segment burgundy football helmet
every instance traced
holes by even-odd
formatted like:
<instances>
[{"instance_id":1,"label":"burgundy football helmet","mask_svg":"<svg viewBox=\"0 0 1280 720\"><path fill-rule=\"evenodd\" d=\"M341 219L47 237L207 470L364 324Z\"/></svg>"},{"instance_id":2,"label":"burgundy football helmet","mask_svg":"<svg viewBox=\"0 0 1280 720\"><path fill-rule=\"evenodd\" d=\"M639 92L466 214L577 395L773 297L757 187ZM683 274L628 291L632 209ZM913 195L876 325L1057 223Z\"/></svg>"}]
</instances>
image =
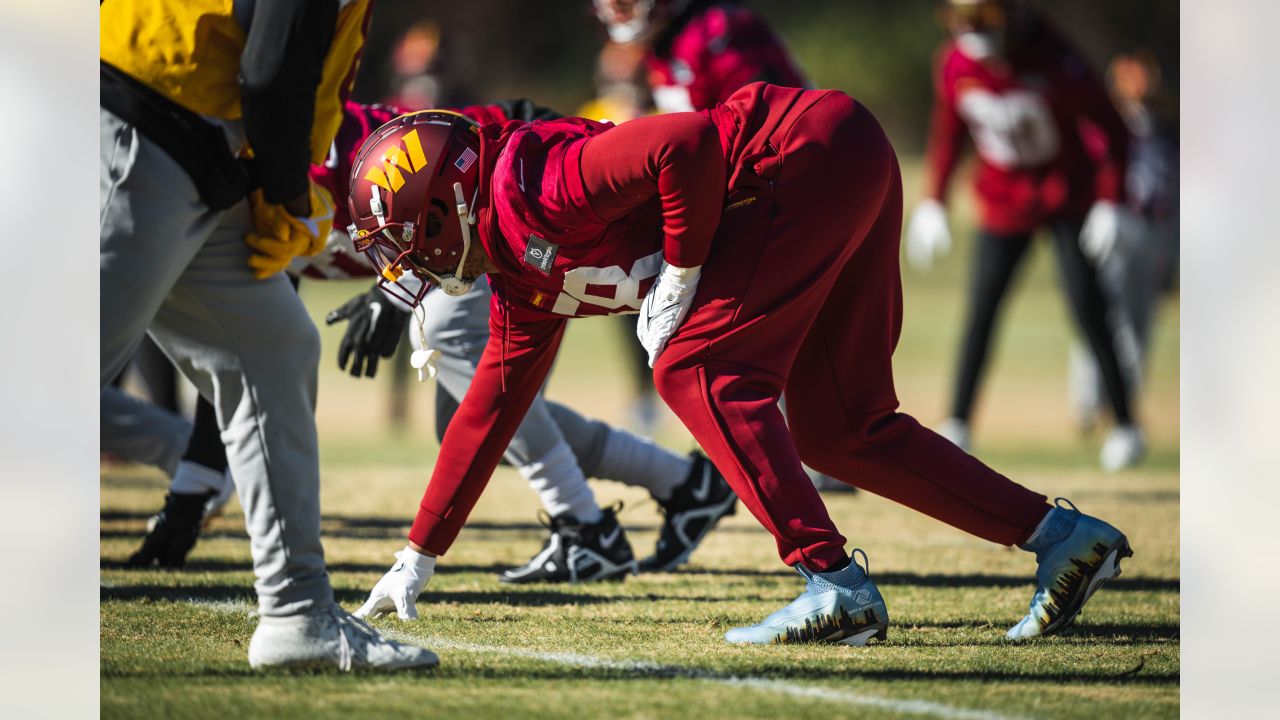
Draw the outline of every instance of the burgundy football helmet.
<instances>
[{"instance_id":1,"label":"burgundy football helmet","mask_svg":"<svg viewBox=\"0 0 1280 720\"><path fill-rule=\"evenodd\" d=\"M348 227L355 249L365 255L378 273L381 288L412 307L420 303L431 282L451 296L468 293L474 283L461 276L472 245L472 212L478 192L480 140L478 124L457 112L429 110L399 116L373 132L362 145L352 167L348 202L352 224ZM457 222L450 216L456 211Z\"/></svg>"}]
</instances>

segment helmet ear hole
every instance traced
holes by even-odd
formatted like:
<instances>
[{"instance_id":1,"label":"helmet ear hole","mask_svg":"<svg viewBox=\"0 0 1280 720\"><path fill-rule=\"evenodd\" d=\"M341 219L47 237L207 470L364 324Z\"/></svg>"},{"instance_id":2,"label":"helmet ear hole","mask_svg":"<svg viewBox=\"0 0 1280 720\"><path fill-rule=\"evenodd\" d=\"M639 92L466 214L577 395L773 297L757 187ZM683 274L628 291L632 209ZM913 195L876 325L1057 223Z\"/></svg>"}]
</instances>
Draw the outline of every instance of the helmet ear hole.
<instances>
[{"instance_id":1,"label":"helmet ear hole","mask_svg":"<svg viewBox=\"0 0 1280 720\"><path fill-rule=\"evenodd\" d=\"M445 220L449 212L449 208L440 200L436 198L431 198L430 203L431 207L429 208L425 219L423 231L423 237L432 238L438 236L443 228Z\"/></svg>"}]
</instances>

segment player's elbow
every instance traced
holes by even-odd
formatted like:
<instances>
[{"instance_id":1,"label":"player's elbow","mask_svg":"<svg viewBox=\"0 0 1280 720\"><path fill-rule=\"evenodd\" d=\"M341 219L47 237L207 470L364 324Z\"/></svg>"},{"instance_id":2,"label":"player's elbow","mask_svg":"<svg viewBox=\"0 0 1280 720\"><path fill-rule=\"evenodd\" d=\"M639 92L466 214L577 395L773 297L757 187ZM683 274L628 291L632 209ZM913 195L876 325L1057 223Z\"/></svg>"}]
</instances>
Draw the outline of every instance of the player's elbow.
<instances>
[{"instance_id":1,"label":"player's elbow","mask_svg":"<svg viewBox=\"0 0 1280 720\"><path fill-rule=\"evenodd\" d=\"M680 113L669 116L671 121L667 159L670 164L700 164L716 162L723 163L723 152L721 148L718 130L712 121L701 113Z\"/></svg>"}]
</instances>

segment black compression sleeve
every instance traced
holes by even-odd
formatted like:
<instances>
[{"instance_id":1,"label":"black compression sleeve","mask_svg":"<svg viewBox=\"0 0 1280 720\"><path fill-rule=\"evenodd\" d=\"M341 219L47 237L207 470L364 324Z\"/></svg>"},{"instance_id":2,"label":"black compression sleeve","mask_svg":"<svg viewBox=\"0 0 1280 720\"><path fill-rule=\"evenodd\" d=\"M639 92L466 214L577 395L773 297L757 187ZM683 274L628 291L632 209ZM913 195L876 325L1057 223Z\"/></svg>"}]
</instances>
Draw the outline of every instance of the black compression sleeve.
<instances>
[{"instance_id":1,"label":"black compression sleeve","mask_svg":"<svg viewBox=\"0 0 1280 720\"><path fill-rule=\"evenodd\" d=\"M247 137L254 153L256 175L268 202L283 203L304 194L307 189L307 173L310 163L311 128L314 122L316 90L321 81L323 64L333 38L338 8L338 0L259 0L255 5L245 47L240 60L240 79L243 120Z\"/></svg>"}]
</instances>

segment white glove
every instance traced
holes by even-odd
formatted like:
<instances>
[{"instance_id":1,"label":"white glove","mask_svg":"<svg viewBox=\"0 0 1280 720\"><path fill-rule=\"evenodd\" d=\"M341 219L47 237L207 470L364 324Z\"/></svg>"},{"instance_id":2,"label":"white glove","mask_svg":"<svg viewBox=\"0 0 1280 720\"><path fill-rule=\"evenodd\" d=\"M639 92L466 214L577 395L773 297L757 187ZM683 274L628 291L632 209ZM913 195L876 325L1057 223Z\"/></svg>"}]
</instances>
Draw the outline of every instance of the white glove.
<instances>
[{"instance_id":1,"label":"white glove","mask_svg":"<svg viewBox=\"0 0 1280 720\"><path fill-rule=\"evenodd\" d=\"M658 278L647 294L642 304L637 329L637 336L649 356L649 367L653 367L670 338L687 316L700 278L701 266L681 268L664 263Z\"/></svg>"},{"instance_id":2,"label":"white glove","mask_svg":"<svg viewBox=\"0 0 1280 720\"><path fill-rule=\"evenodd\" d=\"M948 227L945 207L937 200L932 198L920 201L914 210L909 221L906 236L906 250L907 258L912 267L920 271L931 270L934 258L946 255L952 247L952 240Z\"/></svg>"},{"instance_id":3,"label":"white glove","mask_svg":"<svg viewBox=\"0 0 1280 720\"><path fill-rule=\"evenodd\" d=\"M1142 220L1128 208L1108 200L1098 200L1092 205L1081 229L1079 240L1081 248L1085 255L1096 263L1101 263L1140 233Z\"/></svg>"},{"instance_id":4,"label":"white glove","mask_svg":"<svg viewBox=\"0 0 1280 720\"><path fill-rule=\"evenodd\" d=\"M398 561L376 584L365 604L353 614L358 618L376 617L396 612L401 620L413 620L418 618L415 604L416 598L433 575L436 558L423 555L408 546L395 554Z\"/></svg>"}]
</instances>

